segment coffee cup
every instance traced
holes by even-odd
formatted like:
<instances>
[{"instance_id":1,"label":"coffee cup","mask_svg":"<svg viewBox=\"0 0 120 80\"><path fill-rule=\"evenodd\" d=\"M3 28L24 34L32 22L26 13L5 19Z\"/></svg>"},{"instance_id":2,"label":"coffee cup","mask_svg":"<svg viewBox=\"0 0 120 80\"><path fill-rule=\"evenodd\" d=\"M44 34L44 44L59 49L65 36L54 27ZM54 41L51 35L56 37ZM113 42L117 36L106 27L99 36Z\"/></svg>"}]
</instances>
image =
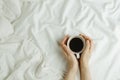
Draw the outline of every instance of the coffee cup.
<instances>
[{"instance_id":1,"label":"coffee cup","mask_svg":"<svg viewBox=\"0 0 120 80\"><path fill-rule=\"evenodd\" d=\"M82 53L85 48L85 39L81 36L72 36L68 39L67 43L67 47L74 53L78 60L80 57L81 52Z\"/></svg>"}]
</instances>

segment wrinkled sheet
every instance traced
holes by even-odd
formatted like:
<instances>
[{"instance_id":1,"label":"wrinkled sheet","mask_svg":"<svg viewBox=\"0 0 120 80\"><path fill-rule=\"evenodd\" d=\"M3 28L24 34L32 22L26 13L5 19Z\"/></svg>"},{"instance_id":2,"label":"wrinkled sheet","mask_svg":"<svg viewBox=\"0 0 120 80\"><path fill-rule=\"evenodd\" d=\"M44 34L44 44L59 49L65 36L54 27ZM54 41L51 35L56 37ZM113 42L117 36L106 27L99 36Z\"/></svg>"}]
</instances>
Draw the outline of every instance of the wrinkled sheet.
<instances>
[{"instance_id":1,"label":"wrinkled sheet","mask_svg":"<svg viewBox=\"0 0 120 80\"><path fill-rule=\"evenodd\" d=\"M90 72L93 80L120 80L120 0L0 0L0 80L62 80L66 69L66 62L62 54L61 47L60 49L59 43L63 38L66 34L73 35L78 35L79 33L83 33L89 36L93 39L94 43L94 47L89 64ZM79 73L76 77L76 80L79 80Z\"/></svg>"}]
</instances>

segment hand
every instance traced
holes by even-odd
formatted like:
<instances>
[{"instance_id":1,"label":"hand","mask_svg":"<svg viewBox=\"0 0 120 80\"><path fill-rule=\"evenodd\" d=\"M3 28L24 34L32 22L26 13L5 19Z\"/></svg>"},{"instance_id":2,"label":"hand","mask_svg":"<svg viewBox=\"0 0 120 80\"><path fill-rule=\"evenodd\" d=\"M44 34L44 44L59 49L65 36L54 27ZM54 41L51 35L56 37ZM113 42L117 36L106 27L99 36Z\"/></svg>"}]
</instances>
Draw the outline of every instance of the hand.
<instances>
[{"instance_id":1,"label":"hand","mask_svg":"<svg viewBox=\"0 0 120 80\"><path fill-rule=\"evenodd\" d=\"M78 62L75 56L72 51L68 48L66 44L67 44L67 41L69 37L68 35L66 36L65 37L61 43L61 46L63 50L63 53L68 63L68 68L66 69L68 69L65 75L64 80L75 80L75 76L77 72L78 68Z\"/></svg>"},{"instance_id":2,"label":"hand","mask_svg":"<svg viewBox=\"0 0 120 80\"><path fill-rule=\"evenodd\" d=\"M80 34L80 36L84 38L86 43L86 45L85 49L82 53L79 60L80 65L79 63L80 74L81 78L80 76L80 80L92 80L91 77L89 68L88 63L91 55L92 47L93 47L92 44L93 44L91 39L88 37L84 35Z\"/></svg>"},{"instance_id":3,"label":"hand","mask_svg":"<svg viewBox=\"0 0 120 80\"><path fill-rule=\"evenodd\" d=\"M67 34L67 37L66 35L61 43L61 46L63 50L63 53L68 63L69 68L73 68L77 69L78 67L78 62L75 56L72 51L68 48L66 44L67 44L67 41L69 37Z\"/></svg>"},{"instance_id":4,"label":"hand","mask_svg":"<svg viewBox=\"0 0 120 80\"><path fill-rule=\"evenodd\" d=\"M80 65L82 62L82 66L83 64L88 65L89 60L90 58L93 45L93 43L91 39L89 37L82 34L79 35L84 38L86 43L86 45L85 49L81 55L79 61Z\"/></svg>"}]
</instances>

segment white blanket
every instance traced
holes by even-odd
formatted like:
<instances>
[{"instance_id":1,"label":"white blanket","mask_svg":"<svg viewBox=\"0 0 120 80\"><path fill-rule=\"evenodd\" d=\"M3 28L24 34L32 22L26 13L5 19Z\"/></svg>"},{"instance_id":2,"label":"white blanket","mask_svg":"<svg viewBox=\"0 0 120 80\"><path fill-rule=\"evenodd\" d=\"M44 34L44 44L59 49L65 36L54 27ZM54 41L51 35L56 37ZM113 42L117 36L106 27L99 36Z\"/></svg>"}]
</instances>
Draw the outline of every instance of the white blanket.
<instances>
[{"instance_id":1,"label":"white blanket","mask_svg":"<svg viewBox=\"0 0 120 80\"><path fill-rule=\"evenodd\" d=\"M63 39L64 35L68 34L71 35L76 35L80 33L84 33L92 38L94 42L94 49L91 57L89 66L92 78L92 80L120 80L120 0L0 0L0 80L62 80L64 73L66 70L66 62L63 56L62 57L62 52L60 47L58 43ZM79 73L76 77L76 80L79 80Z\"/></svg>"}]
</instances>

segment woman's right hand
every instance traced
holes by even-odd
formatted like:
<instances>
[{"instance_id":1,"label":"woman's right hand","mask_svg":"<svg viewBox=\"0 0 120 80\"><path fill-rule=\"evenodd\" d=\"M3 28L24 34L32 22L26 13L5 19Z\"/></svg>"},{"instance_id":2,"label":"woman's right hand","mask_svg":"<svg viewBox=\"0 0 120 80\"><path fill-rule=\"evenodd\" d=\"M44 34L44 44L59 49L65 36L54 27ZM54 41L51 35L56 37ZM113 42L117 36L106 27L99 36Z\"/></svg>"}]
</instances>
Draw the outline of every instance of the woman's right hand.
<instances>
[{"instance_id":1,"label":"woman's right hand","mask_svg":"<svg viewBox=\"0 0 120 80\"><path fill-rule=\"evenodd\" d=\"M66 37L62 40L61 45L61 46L63 50L63 54L65 57L67 62L68 62L67 66L68 66L64 79L65 80L75 80L75 76L78 70L78 62L75 56L71 50L67 47L67 41L69 38L68 34L67 36L64 36Z\"/></svg>"},{"instance_id":2,"label":"woman's right hand","mask_svg":"<svg viewBox=\"0 0 120 80\"><path fill-rule=\"evenodd\" d=\"M68 63L69 68L75 68L77 71L78 66L78 62L73 52L68 48L66 44L67 44L67 41L69 38L68 34L67 36L65 36L61 43L61 46L63 50L63 54L65 57Z\"/></svg>"}]
</instances>

